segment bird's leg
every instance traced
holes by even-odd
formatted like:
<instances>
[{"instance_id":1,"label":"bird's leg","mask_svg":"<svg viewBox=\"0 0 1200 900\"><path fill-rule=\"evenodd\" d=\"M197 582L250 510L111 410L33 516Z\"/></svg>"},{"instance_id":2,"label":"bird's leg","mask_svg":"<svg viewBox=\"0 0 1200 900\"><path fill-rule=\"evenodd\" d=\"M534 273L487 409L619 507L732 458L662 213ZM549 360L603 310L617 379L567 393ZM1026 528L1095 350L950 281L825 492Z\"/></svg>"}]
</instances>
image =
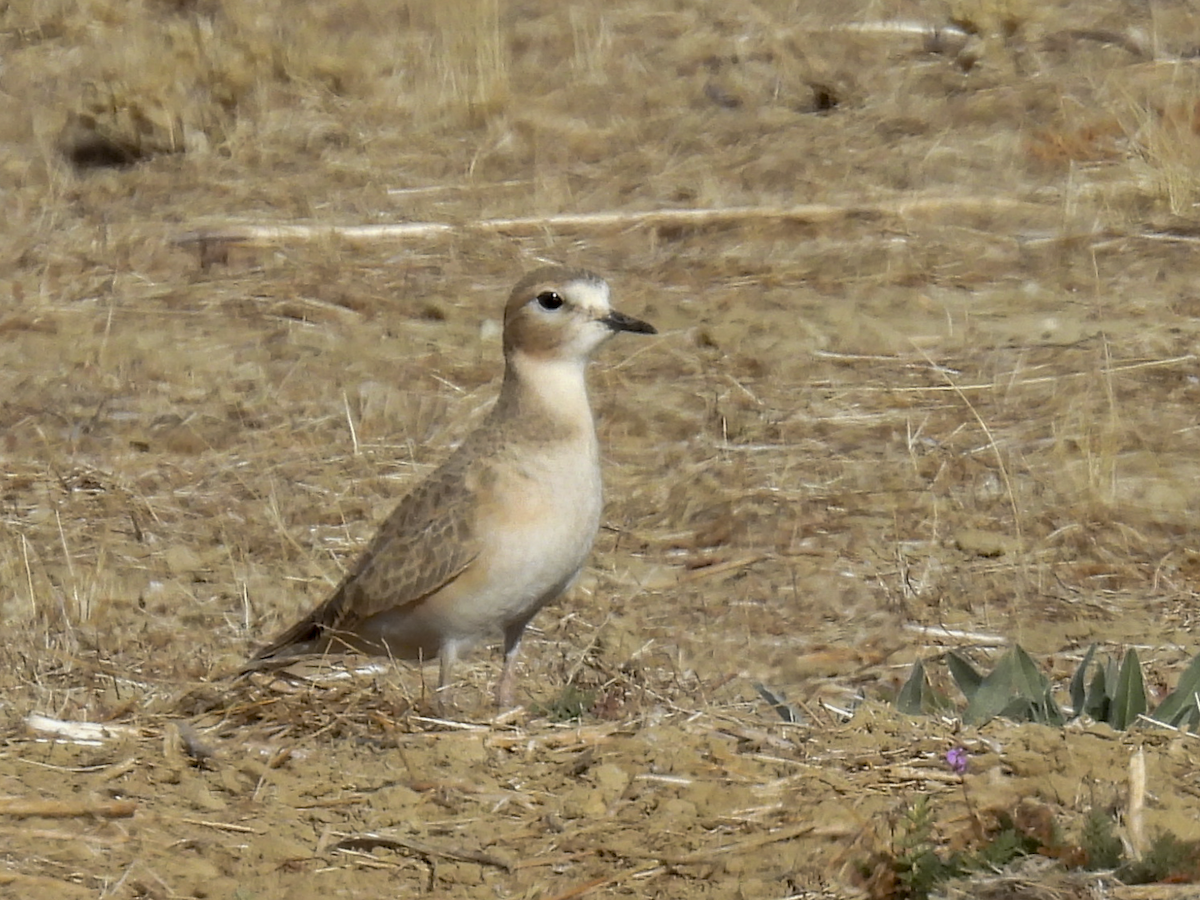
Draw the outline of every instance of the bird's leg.
<instances>
[{"instance_id":1,"label":"bird's leg","mask_svg":"<svg viewBox=\"0 0 1200 900\"><path fill-rule=\"evenodd\" d=\"M501 711L515 706L515 690L516 662L524 630L532 617L528 617L518 622L506 626L504 630L504 660L501 675L497 683L495 695L497 706Z\"/></svg>"},{"instance_id":2,"label":"bird's leg","mask_svg":"<svg viewBox=\"0 0 1200 900\"><path fill-rule=\"evenodd\" d=\"M439 712L444 712L446 701L449 696L452 672L458 658L458 646L453 640L444 642L438 649L439 665L439 678L436 704Z\"/></svg>"}]
</instances>

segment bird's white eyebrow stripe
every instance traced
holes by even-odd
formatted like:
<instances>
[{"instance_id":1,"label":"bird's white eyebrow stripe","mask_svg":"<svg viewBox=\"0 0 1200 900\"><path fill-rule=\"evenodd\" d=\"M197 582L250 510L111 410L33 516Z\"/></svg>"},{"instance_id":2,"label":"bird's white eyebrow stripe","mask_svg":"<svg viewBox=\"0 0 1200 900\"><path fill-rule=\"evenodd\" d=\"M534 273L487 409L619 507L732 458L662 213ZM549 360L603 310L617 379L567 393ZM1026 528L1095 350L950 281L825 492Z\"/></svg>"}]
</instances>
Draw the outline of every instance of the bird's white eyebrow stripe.
<instances>
[{"instance_id":1,"label":"bird's white eyebrow stripe","mask_svg":"<svg viewBox=\"0 0 1200 900\"><path fill-rule=\"evenodd\" d=\"M605 315L611 311L610 290L607 282L588 279L580 279L570 282L564 286L566 291L574 302L581 308L597 315Z\"/></svg>"}]
</instances>

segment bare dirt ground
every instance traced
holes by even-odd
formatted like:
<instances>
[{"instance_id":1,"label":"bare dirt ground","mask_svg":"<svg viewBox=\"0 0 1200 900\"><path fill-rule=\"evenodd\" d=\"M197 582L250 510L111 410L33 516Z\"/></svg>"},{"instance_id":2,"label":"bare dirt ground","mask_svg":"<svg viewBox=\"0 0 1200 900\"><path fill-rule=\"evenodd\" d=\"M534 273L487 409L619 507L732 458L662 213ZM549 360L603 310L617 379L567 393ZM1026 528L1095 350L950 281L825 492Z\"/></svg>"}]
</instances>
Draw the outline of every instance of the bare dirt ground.
<instances>
[{"instance_id":1,"label":"bare dirt ground","mask_svg":"<svg viewBox=\"0 0 1200 900\"><path fill-rule=\"evenodd\" d=\"M0 8L0 616L0 894L17 897L288 898L362 896L757 898L899 896L883 876L859 874L919 796L933 796L939 842L962 846L995 811L1034 810L1071 838L1090 809L1124 810L1133 751L1146 753L1148 828L1200 839L1200 743L1175 732L906 719L886 705L912 664L954 646L982 663L1017 641L1062 680L1093 641L1111 654L1136 645L1160 697L1197 649L1200 221L1200 17L1191 3L863 3L697 2L218 3L27 0ZM526 644L520 712L493 721L486 694L499 669L493 647L474 652L446 721L430 715L427 673L406 665L313 684L224 679L260 643L325 595L405 488L439 461L488 406L501 372L496 318L509 285L543 259L585 266L609 276L621 307L658 325L658 338L614 341L592 372L609 486L605 525L582 583L539 617ZM214 250L175 242L195 229L248 223L332 226L423 221L455 226L437 234L368 242L330 235ZM1093 896L1103 883L1036 856L1021 869L971 881L956 896ZM648 210L803 206L790 217L752 211L712 225L640 221ZM480 228L488 219L621 212L618 224ZM33 729L29 714L106 726L90 745ZM788 697L803 721L784 724L754 684ZM959 744L973 754L965 789L941 757ZM1185 888L1158 886L1110 896L1178 897Z\"/></svg>"}]
</instances>

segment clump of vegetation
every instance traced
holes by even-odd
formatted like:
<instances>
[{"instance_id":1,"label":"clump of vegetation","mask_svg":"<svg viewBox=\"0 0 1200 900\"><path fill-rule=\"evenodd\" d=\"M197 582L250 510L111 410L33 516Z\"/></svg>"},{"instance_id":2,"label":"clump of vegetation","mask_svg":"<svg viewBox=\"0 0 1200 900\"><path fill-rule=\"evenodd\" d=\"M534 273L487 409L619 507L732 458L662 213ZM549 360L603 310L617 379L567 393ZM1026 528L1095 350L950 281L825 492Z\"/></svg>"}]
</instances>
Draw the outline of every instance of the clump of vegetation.
<instances>
[{"instance_id":1,"label":"clump of vegetation","mask_svg":"<svg viewBox=\"0 0 1200 900\"><path fill-rule=\"evenodd\" d=\"M873 900L924 900L940 885L975 871L997 869L1019 858L1047 849L1038 828L1031 827L1031 818L1003 811L996 815L992 829L977 828L975 843L965 849L950 851L943 849L935 834L935 812L929 795L919 795L902 813L889 845L860 863L858 869Z\"/></svg>"},{"instance_id":2,"label":"clump of vegetation","mask_svg":"<svg viewBox=\"0 0 1200 900\"><path fill-rule=\"evenodd\" d=\"M559 723L579 721L583 719L585 714L589 713L596 702L596 695L594 691L583 690L574 684L568 684L557 698L544 706L536 705L533 710L535 714L546 718L550 721Z\"/></svg>"},{"instance_id":3,"label":"clump of vegetation","mask_svg":"<svg viewBox=\"0 0 1200 900\"><path fill-rule=\"evenodd\" d=\"M961 873L963 864L956 854L944 858L938 853L933 839L934 813L930 799L927 795L922 795L905 811L899 827L894 835L891 856L887 861L896 879L897 897L924 898L934 886Z\"/></svg>"},{"instance_id":4,"label":"clump of vegetation","mask_svg":"<svg viewBox=\"0 0 1200 900\"><path fill-rule=\"evenodd\" d=\"M1161 832L1155 836L1146 852L1140 859L1125 861L1117 868L1116 874L1125 884L1146 884L1162 882L1175 883L1193 883L1200 880L1200 842L1182 840L1169 832Z\"/></svg>"},{"instance_id":5,"label":"clump of vegetation","mask_svg":"<svg viewBox=\"0 0 1200 900\"><path fill-rule=\"evenodd\" d=\"M1067 715L1054 699L1054 686L1019 644L1000 657L991 673L981 674L966 658L951 650L941 657L967 703L961 714L965 724L981 724L997 716L1055 726L1084 715L1123 731L1145 716L1173 727L1193 727L1200 723L1200 707L1194 699L1200 694L1200 655L1195 658L1184 672L1175 690L1149 715L1143 672L1136 650L1130 648L1121 659L1095 660L1095 644L1088 650L1069 683L1071 711ZM924 663L917 661L895 701L901 711L911 715L927 714L954 708L953 701L930 685Z\"/></svg>"},{"instance_id":6,"label":"clump of vegetation","mask_svg":"<svg viewBox=\"0 0 1200 900\"><path fill-rule=\"evenodd\" d=\"M1113 818L1098 808L1092 808L1085 819L1080 839L1080 845L1084 852L1086 867L1092 869L1115 869L1121 862L1123 854L1123 846L1113 827Z\"/></svg>"},{"instance_id":7,"label":"clump of vegetation","mask_svg":"<svg viewBox=\"0 0 1200 900\"><path fill-rule=\"evenodd\" d=\"M1200 880L1200 842L1184 841L1169 833L1159 833L1141 858L1128 858L1120 838L1115 834L1113 815L1096 807L1087 814L1076 842L1066 840L1050 809L1042 805L1024 801L1011 810L987 810L988 827L983 826L983 817L972 816L972 826L962 847L950 851L937 836L935 810L930 795L920 795L902 810L888 844L857 864L858 872L871 900L925 900L949 881L982 871L998 871L1018 858L1037 855L1057 860L1065 870L1110 870L1124 884L1145 884L1158 882L1191 883Z\"/></svg>"},{"instance_id":8,"label":"clump of vegetation","mask_svg":"<svg viewBox=\"0 0 1200 900\"><path fill-rule=\"evenodd\" d=\"M923 900L945 882L976 870L1001 868L1020 856L1035 854L1058 860L1065 869L1109 870L1126 885L1165 881L1191 883L1200 879L1200 842L1186 842L1167 832L1156 835L1143 853L1131 859L1115 830L1113 815L1099 808L1089 812L1075 842L1065 841L1050 809L1026 802L1012 810L975 811L966 796L972 827L966 836L952 842L958 849L948 850L935 837L934 813L928 796L920 796L904 810L888 844L858 865L873 900ZM1150 713L1140 658L1132 647L1118 659L1097 659L1095 645L1090 647L1067 685L1070 704L1065 710L1055 698L1055 687L1025 650L1017 645L1001 656L990 672L983 673L963 656L951 650L940 657L967 703L959 714L966 724L979 725L995 717L1059 726L1082 715L1124 731L1144 718L1183 728L1200 725L1200 655L1189 664L1172 693ZM901 711L912 715L939 713L959 708L946 692L933 688L924 663L918 660L894 702ZM962 747L945 754L948 766L960 776L968 770L968 756Z\"/></svg>"}]
</instances>

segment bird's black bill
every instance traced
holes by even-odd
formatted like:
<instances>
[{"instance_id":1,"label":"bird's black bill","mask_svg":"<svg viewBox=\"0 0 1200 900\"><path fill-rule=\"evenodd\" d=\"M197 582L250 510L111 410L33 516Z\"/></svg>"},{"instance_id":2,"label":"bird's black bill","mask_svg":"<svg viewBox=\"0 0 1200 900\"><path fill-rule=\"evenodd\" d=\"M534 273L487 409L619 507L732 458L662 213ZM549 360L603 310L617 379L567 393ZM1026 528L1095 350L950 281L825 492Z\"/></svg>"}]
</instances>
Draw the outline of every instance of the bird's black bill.
<instances>
[{"instance_id":1,"label":"bird's black bill","mask_svg":"<svg viewBox=\"0 0 1200 900\"><path fill-rule=\"evenodd\" d=\"M624 331L647 334L657 334L657 330L653 326L646 322L616 311L612 311L601 320L614 331Z\"/></svg>"}]
</instances>

